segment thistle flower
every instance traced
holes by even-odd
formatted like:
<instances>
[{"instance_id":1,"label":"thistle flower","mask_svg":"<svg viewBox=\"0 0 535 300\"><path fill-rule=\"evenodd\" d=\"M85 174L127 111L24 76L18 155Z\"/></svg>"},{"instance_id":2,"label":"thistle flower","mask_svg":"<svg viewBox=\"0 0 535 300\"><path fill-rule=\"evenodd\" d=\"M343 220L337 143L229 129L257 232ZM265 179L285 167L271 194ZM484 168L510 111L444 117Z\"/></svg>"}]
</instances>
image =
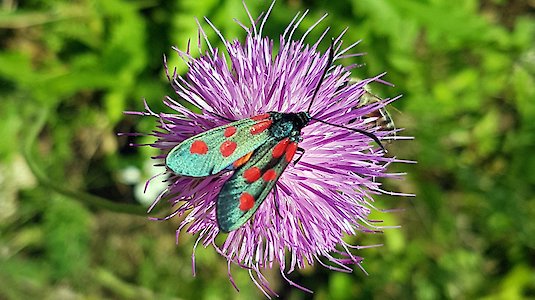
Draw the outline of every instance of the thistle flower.
<instances>
[{"instance_id":1,"label":"thistle flower","mask_svg":"<svg viewBox=\"0 0 535 300\"><path fill-rule=\"evenodd\" d=\"M359 266L363 259L352 252L363 247L348 244L343 240L343 236L378 231L368 216L372 208L373 195L383 192L376 178L397 176L386 172L386 165L399 160L385 156L385 151L367 136L342 128L313 121L301 131L303 140L298 145L306 150L299 162L288 166L269 195L251 219L241 227L229 233L222 245L215 242L220 232L216 219L215 207L219 191L232 172L228 171L202 178L180 177L167 170L169 187L155 200L154 205L161 199L168 199L175 211L165 219L185 215L177 231L177 237L183 231L197 236L192 257L194 265L196 245L211 246L227 260L230 281L237 288L232 278L231 269L232 264L248 269L253 282L268 296L276 295L263 275L262 270L276 267L290 284L306 291L311 291L289 280L286 275L296 269L317 263L329 269L345 272L352 272L351 264ZM306 112L328 62L328 55L319 51L320 41L328 34L327 29L313 45L304 44L305 37L325 16L320 19L298 40L293 40L294 33L306 14L296 15L279 39L279 50L274 50L274 41L261 35L273 5L257 23L246 8L251 24L250 28L237 21L247 34L245 41L227 41L210 21L206 21L220 37L224 45L223 50L212 47L203 29L199 24L199 36L203 36L208 48L198 59L191 56L189 47L184 51L174 49L190 68L184 77L169 71L165 62L168 77L179 97L201 109L203 114L194 113L169 97L163 101L174 113L155 113L146 106L147 111L139 114L159 118L159 129L151 134L158 139L151 145L162 151L156 160L164 160L169 150L186 139L210 129L228 124L230 120L239 120L272 111L281 112ZM392 131L382 130L365 116L395 100L384 100L363 106L358 104L368 83L379 80L382 75L351 84L351 68L337 64L338 60L360 54L347 54L358 42L342 48L343 31L332 43L335 59L321 85L309 113L316 119L369 132L381 139L392 135ZM199 38L198 51L203 52Z\"/></svg>"}]
</instances>

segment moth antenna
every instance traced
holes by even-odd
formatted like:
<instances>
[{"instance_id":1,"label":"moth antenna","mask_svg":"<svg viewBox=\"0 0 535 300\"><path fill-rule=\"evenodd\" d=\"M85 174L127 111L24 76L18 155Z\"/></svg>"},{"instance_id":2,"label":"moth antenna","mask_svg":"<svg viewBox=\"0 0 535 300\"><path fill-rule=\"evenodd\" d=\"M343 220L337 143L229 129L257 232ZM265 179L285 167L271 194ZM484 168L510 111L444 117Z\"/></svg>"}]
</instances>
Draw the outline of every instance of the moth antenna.
<instances>
[{"instance_id":1,"label":"moth antenna","mask_svg":"<svg viewBox=\"0 0 535 300\"><path fill-rule=\"evenodd\" d=\"M334 38L331 38L331 45L329 49L328 59L327 64L324 70L323 71L321 78L316 87L313 94L312 100L311 100L307 110L307 113L309 113L313 103L319 90L322 83L334 59Z\"/></svg>"},{"instance_id":2,"label":"moth antenna","mask_svg":"<svg viewBox=\"0 0 535 300\"><path fill-rule=\"evenodd\" d=\"M310 119L327 125L329 125L335 127L344 129L362 134L370 138L380 146L383 151L387 152L387 151L382 144L378 137L374 134L360 129L352 128L336 124L330 123L327 122L316 118L312 118Z\"/></svg>"}]
</instances>

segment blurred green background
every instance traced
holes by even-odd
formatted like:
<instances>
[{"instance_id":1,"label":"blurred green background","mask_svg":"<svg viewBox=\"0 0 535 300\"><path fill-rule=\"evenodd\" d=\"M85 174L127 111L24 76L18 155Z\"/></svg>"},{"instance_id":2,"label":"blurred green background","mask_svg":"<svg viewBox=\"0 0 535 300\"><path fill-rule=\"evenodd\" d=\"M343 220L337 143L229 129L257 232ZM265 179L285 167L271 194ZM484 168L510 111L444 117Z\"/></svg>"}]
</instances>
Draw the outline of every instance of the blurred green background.
<instances>
[{"instance_id":1,"label":"blurred green background","mask_svg":"<svg viewBox=\"0 0 535 300\"><path fill-rule=\"evenodd\" d=\"M137 149L127 146L131 142L152 142L150 138L117 137L117 132L148 132L156 126L153 119L122 115L124 110L143 110L143 97L155 111L170 111L160 103L164 95L174 95L163 73L162 57L165 53L182 74L186 69L169 47L185 48L189 38L196 44L197 30L194 18L206 16L229 38L244 37L244 31L232 21L232 17L248 22L241 2L228 0L193 1L121 0L30 1L2 0L0 15L0 299L247 299L263 297L242 269L235 268L233 273L241 292L237 294L228 281L225 261L211 248L197 250L197 277L191 275L191 250L196 238L183 234L177 247L174 235L178 222L148 222L144 207L163 186L157 182L144 197L141 192L145 180L156 172L149 157L157 153L148 147ZM330 15L306 40L313 43L327 25L334 36L349 26L345 42L364 41L354 50L369 54L343 63L366 63L354 73L361 78L387 71L386 79L395 84L394 88L378 85L371 88L382 97L404 96L389 109L398 127L406 128L403 134L416 137L414 141L397 141L388 145L391 155L419 161L417 165L393 165L392 172L409 172L404 181L385 181L387 189L418 194L415 198L384 196L376 198L378 207L404 209L393 213L374 213L372 217L385 220L384 225L402 225L401 229L387 229L383 235L361 235L351 242L363 245L384 243L384 247L359 250L369 277L357 269L353 274L342 274L315 267L292 273L290 278L316 291L311 295L289 287L274 270L266 274L284 299L535 299L535 1L512 0L406 0L278 1L264 31L276 39L297 11L311 10L299 30L301 34L326 11ZM254 17L268 8L270 2L247 1ZM80 191L114 200L114 204L104 208L97 198L68 191ZM204 25L214 45L221 45L214 32ZM130 210L130 214L113 211Z\"/></svg>"}]
</instances>

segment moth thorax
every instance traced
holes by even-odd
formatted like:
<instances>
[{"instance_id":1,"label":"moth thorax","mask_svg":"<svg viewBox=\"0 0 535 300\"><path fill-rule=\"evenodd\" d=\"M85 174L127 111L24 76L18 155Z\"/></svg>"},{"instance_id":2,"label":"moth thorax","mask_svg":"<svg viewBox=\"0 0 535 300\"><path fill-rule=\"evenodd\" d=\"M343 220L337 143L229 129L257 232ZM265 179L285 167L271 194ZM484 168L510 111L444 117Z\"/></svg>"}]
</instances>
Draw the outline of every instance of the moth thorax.
<instances>
[{"instance_id":1,"label":"moth thorax","mask_svg":"<svg viewBox=\"0 0 535 300\"><path fill-rule=\"evenodd\" d=\"M299 134L300 130L307 125L310 120L310 115L306 112L301 112L297 113L277 113L273 115L274 119L274 124L270 127L270 131L273 136L279 139L297 134Z\"/></svg>"},{"instance_id":2,"label":"moth thorax","mask_svg":"<svg viewBox=\"0 0 535 300\"><path fill-rule=\"evenodd\" d=\"M291 132L294 131L294 124L290 121L283 118L279 121L274 123L271 127L270 130L272 134L275 138L280 139L290 136Z\"/></svg>"}]
</instances>

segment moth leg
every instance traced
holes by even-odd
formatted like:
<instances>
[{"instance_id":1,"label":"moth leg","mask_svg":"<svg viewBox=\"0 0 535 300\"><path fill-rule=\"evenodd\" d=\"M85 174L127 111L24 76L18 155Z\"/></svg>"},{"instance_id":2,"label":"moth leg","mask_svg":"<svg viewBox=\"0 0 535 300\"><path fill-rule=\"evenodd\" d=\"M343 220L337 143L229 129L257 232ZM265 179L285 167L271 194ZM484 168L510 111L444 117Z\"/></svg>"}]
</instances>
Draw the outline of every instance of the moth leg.
<instances>
[{"instance_id":1,"label":"moth leg","mask_svg":"<svg viewBox=\"0 0 535 300\"><path fill-rule=\"evenodd\" d=\"M276 212L280 219L282 220L282 214L281 216L279 208L278 193L277 186L275 183L273 190L274 188L274 203Z\"/></svg>"},{"instance_id":2,"label":"moth leg","mask_svg":"<svg viewBox=\"0 0 535 300\"><path fill-rule=\"evenodd\" d=\"M298 146L297 151L300 151L301 153L299 157L295 160L293 164L294 164L294 166L299 162L305 153L305 149L304 149L300 147L299 148Z\"/></svg>"}]
</instances>

